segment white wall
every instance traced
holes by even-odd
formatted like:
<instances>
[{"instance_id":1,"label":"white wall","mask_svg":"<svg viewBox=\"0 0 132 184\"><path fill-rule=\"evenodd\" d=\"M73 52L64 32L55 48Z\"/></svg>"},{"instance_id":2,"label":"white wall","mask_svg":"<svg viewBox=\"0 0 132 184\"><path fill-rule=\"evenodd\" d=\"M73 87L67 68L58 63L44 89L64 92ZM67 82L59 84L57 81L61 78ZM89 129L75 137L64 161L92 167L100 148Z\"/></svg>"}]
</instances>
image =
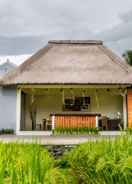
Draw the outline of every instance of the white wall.
<instances>
[{"instance_id":1,"label":"white wall","mask_svg":"<svg viewBox=\"0 0 132 184\"><path fill-rule=\"evenodd\" d=\"M123 117L123 97L118 95L113 95L103 92L104 93L99 93L99 95L92 95L91 102L91 111L94 112L98 112L105 116L108 116L109 118L113 118L117 117L117 112L120 112L122 115Z\"/></svg>"},{"instance_id":2,"label":"white wall","mask_svg":"<svg viewBox=\"0 0 132 184\"><path fill-rule=\"evenodd\" d=\"M0 87L0 129L5 128L10 128L15 130L16 128L16 89L12 88L4 88Z\"/></svg>"}]
</instances>

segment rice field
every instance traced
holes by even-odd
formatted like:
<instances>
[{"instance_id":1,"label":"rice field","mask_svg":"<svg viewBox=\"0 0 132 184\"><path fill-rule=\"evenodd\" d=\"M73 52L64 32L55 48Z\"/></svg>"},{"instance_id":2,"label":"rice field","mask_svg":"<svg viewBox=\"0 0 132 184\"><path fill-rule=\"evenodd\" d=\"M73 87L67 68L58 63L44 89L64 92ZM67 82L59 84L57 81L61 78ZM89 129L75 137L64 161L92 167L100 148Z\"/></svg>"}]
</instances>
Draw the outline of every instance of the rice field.
<instances>
[{"instance_id":1,"label":"rice field","mask_svg":"<svg viewBox=\"0 0 132 184\"><path fill-rule=\"evenodd\" d=\"M86 143L80 145L69 153L64 156L63 160L63 162L67 160L67 164L70 168L72 170L73 176L77 178L78 184L82 183L83 184L132 184L132 137L128 135L126 136L122 136L117 138L113 140L103 140L94 142L90 142ZM61 165L62 161L60 161L60 165Z\"/></svg>"},{"instance_id":2,"label":"rice field","mask_svg":"<svg viewBox=\"0 0 132 184\"><path fill-rule=\"evenodd\" d=\"M42 183L49 184L57 184L59 180L59 182L64 183L63 180L63 175L61 174L60 173L59 169L54 167L54 160L47 150L40 146L36 144L7 144L2 144L1 142L0 147L0 184L44 184ZM55 179L54 180L54 181L51 180Z\"/></svg>"},{"instance_id":3,"label":"rice field","mask_svg":"<svg viewBox=\"0 0 132 184\"><path fill-rule=\"evenodd\" d=\"M79 145L73 149L69 152L67 152L61 157L57 160L54 159L47 150L46 148L37 144L27 144L9 143L5 144L0 142L0 184L132 184L132 139L130 135L126 136L122 136L112 140L105 139L94 142L89 142Z\"/></svg>"}]
</instances>

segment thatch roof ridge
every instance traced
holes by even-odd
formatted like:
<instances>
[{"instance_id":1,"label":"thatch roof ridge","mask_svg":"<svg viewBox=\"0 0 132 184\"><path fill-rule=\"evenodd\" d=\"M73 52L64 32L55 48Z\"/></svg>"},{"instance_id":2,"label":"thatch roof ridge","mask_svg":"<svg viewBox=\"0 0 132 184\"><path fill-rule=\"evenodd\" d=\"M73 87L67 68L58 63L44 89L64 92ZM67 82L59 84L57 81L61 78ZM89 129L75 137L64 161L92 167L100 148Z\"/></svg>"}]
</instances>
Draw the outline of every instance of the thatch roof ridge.
<instances>
[{"instance_id":1,"label":"thatch roof ridge","mask_svg":"<svg viewBox=\"0 0 132 184\"><path fill-rule=\"evenodd\" d=\"M91 45L93 44L96 45L94 44L99 45L103 45L103 41L99 40L51 40L47 43L52 44L84 44L82 45L86 44L90 44Z\"/></svg>"}]
</instances>

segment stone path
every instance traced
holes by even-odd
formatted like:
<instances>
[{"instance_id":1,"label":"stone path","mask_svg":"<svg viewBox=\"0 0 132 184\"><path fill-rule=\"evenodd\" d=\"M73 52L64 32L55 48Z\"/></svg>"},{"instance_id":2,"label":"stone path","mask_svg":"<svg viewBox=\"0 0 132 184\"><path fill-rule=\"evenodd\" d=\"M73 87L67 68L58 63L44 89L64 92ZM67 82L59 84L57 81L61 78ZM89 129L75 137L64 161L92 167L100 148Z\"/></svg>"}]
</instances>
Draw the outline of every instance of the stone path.
<instances>
[{"instance_id":1,"label":"stone path","mask_svg":"<svg viewBox=\"0 0 132 184\"><path fill-rule=\"evenodd\" d=\"M10 142L27 143L37 143L43 145L74 145L89 141L95 141L106 138L107 139L111 138L115 138L116 135L108 135L110 136L105 135L101 136L102 135L93 136L95 135L85 136L25 136L9 135L0 135L0 141L6 143Z\"/></svg>"}]
</instances>

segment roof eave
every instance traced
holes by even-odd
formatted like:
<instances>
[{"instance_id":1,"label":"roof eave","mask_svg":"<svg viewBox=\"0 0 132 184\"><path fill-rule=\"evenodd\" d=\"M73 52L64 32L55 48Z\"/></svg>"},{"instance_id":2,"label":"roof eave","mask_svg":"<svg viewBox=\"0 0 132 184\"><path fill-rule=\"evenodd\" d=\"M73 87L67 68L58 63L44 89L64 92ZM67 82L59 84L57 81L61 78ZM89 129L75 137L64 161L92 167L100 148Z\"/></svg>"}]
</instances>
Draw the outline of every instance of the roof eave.
<instances>
[{"instance_id":1,"label":"roof eave","mask_svg":"<svg viewBox=\"0 0 132 184\"><path fill-rule=\"evenodd\" d=\"M128 87L132 86L132 83L13 83L3 84L1 83L0 85L3 86L17 86L22 85L23 86L28 85L26 86L30 85L28 86L33 85L37 85L35 86L42 85L62 85L66 86L71 85L78 85L76 86L80 85L78 86L83 85L97 85L97 86L101 85L99 86L104 85L113 86L111 85L120 86L124 86Z\"/></svg>"}]
</instances>

